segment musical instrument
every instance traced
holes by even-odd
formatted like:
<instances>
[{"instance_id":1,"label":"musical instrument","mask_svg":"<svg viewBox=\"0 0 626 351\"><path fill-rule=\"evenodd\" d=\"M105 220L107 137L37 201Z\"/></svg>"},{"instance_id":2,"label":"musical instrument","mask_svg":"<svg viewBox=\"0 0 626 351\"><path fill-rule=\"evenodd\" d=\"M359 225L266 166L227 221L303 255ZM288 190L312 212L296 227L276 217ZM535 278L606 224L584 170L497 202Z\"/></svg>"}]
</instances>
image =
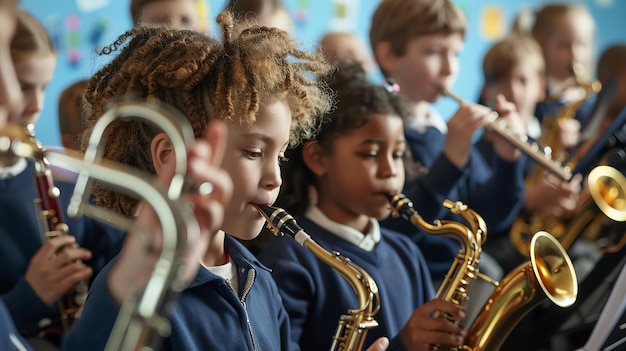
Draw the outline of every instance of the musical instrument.
<instances>
[{"instance_id":1,"label":"musical instrument","mask_svg":"<svg viewBox=\"0 0 626 351\"><path fill-rule=\"evenodd\" d=\"M602 165L594 168L587 177L587 190L581 197L575 216L563 224L564 229L559 238L560 243L566 250L569 249L576 239L580 237L584 237L592 241L596 241L600 236L608 236L608 228L603 227L609 222L626 222L626 177L621 172L614 168L607 165ZM615 234L624 236L623 229L622 232Z\"/></svg>"},{"instance_id":2,"label":"musical instrument","mask_svg":"<svg viewBox=\"0 0 626 351\"><path fill-rule=\"evenodd\" d=\"M559 130L558 126L561 121L574 119L576 112L589 97L594 93L598 93L602 88L602 84L598 81L586 82L583 77L583 68L580 64L576 64L571 68L574 74L576 85L582 88L584 93L579 99L561 108L554 118L544 118L542 122L542 134L539 141L553 152L560 161L564 161L568 155L562 148L558 141L558 136ZM529 253L528 246L533 233L538 230L547 230L560 241L563 246L567 250L573 242L564 242L561 238L566 230L567 224L561 219L552 215L541 213L523 213L517 217L512 225L510 232L510 240L519 253L525 256ZM526 184L536 184L543 180L543 170L536 167L526 180ZM567 167L575 167L571 162ZM570 179L561 179L566 181Z\"/></svg>"},{"instance_id":3,"label":"musical instrument","mask_svg":"<svg viewBox=\"0 0 626 351\"><path fill-rule=\"evenodd\" d=\"M380 300L376 283L366 271L345 257L336 252L331 253L327 251L314 241L297 223L294 218L281 208L262 205L256 205L258 211L265 219L269 228L275 236L284 235L292 237L301 245L310 251L319 259L331 267L350 283L356 294L359 305L354 309L349 309L346 315L341 316L332 342L331 350L344 351L352 351L361 350L368 329L374 328L379 325L374 318L380 307Z\"/></svg>"},{"instance_id":4,"label":"musical instrument","mask_svg":"<svg viewBox=\"0 0 626 351\"><path fill-rule=\"evenodd\" d=\"M508 335L521 318L533 308L547 298L559 306L564 307L572 305L575 301L578 289L577 281L572 264L566 252L552 236L545 232L537 232L531 241L531 261L521 265L505 276L500 283L487 278L496 288L489 298L469 329L463 345L458 347L435 345L436 350L498 350ZM450 236L461 243L461 247L437 295L464 308L472 281L478 277L485 278L478 274L477 262L481 252L481 246L486 236L486 227L480 216L462 204L445 200L444 205L467 220L470 227L454 222L436 220L433 224L426 223L413 207L412 202L402 194L388 195L394 216L401 216L428 233L445 236Z\"/></svg>"},{"instance_id":5,"label":"musical instrument","mask_svg":"<svg viewBox=\"0 0 626 351\"><path fill-rule=\"evenodd\" d=\"M39 142L35 139L34 126L30 125L24 126L11 124L4 129L1 137L3 146L1 152L9 152L9 146L15 139L19 139L26 143L33 149L30 157L34 162L33 180L38 196L33 201L42 242L63 235L69 235L70 229L64 221L62 210L59 200L60 191L55 185L44 150ZM86 298L88 290L88 280L81 280L67 291L56 303L59 312L61 327L61 333L67 331L76 320ZM59 333L52 330L42 330L42 334ZM61 252L66 247L58 249Z\"/></svg>"},{"instance_id":6,"label":"musical instrument","mask_svg":"<svg viewBox=\"0 0 626 351\"><path fill-rule=\"evenodd\" d=\"M488 123L487 127L510 143L518 149L533 159L533 160L560 179L566 181L572 178L571 168L567 165L563 165L561 161L555 160L552 156L552 149L548 147L543 147L538 143L530 140L529 136L516 133L506 126L505 122L499 119L499 114L495 111L491 111L488 117ZM446 88L442 88L441 94L451 98L460 104L465 104L464 100Z\"/></svg>"},{"instance_id":7,"label":"musical instrument","mask_svg":"<svg viewBox=\"0 0 626 351\"><path fill-rule=\"evenodd\" d=\"M186 145L194 138L188 121L179 113L156 102L123 101L108 110L94 129L98 133L102 133L108 123L119 118L135 118L149 120L167 133L173 144L177 160L176 175L168 188L164 188L154 181L154 177L129 166L98 158L101 153L99 146L103 134L92 133L87 151L84 155L68 149L65 154L39 148L29 136L10 134L16 127L9 125L0 130L0 152L11 152L21 157L44 157L53 165L80 173L67 212L69 216L87 215L133 233L141 231L132 220L109 210L92 205L89 201L91 183L95 180L130 196L143 199L153 208L161 224L163 238L158 260L144 290L124 301L105 350L160 350L160 339L169 335L170 327L167 316L170 303L185 287L181 274L183 266L182 257L189 242L193 242L199 237L200 229L191 209L181 196L188 183L184 182L186 166Z\"/></svg>"}]
</instances>

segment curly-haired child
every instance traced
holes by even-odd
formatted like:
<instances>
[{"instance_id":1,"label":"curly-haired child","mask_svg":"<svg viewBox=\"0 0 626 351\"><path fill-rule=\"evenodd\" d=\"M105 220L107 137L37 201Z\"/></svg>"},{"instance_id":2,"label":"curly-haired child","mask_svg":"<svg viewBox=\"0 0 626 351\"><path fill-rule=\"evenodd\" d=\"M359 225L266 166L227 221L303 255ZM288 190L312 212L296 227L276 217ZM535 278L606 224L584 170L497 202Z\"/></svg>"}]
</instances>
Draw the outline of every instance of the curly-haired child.
<instances>
[{"instance_id":1,"label":"curly-haired child","mask_svg":"<svg viewBox=\"0 0 626 351\"><path fill-rule=\"evenodd\" d=\"M280 206L296 217L304 230L318 243L329 251L337 251L367 271L376 282L381 302L381 310L374 316L379 326L369 330L364 341L367 345L382 335L392 337L391 347L401 346L410 350L427 349L430 344L460 345L463 338L462 328L452 322L431 317L436 310L444 311L457 321L464 317L461 309L452 303L441 299L433 300L434 294L429 272L420 249L406 236L381 227L377 221L391 214L387 196L401 191L404 183L403 157L407 147L404 135L403 120L408 114L402 103L401 98L383 86L370 84L367 80L366 73L359 62L348 65L340 64L337 73L328 77L329 85L337 95L337 107L330 113L315 139L306 141L288 154L290 160L284 167L285 180L278 201ZM270 267L291 320L293 340L299 343L302 350L322 350L330 348L340 316L359 306L356 294L348 281L291 238L278 237L260 255L261 261Z\"/></svg>"},{"instance_id":2,"label":"curly-haired child","mask_svg":"<svg viewBox=\"0 0 626 351\"><path fill-rule=\"evenodd\" d=\"M225 208L222 230L209 234L208 246L198 248L198 273L172 306L170 317L172 333L164 342L163 349L265 350L298 349L290 340L289 321L276 286L268 270L232 236L242 239L255 238L265 222L256 209L255 204L273 204L282 181L279 166L288 145L310 135L317 123L315 116L324 114L331 107L331 95L313 79L331 69L319 55L300 51L289 34L279 29L255 26L238 31L229 12L224 12L216 19L222 27L223 38L221 44L191 31L138 27L125 34L105 51L121 51L114 60L92 77L86 91L86 100L92 109L87 118L92 124L103 111L107 103L124 94L131 93L150 99L159 99L179 109L190 121L198 136L209 120L223 121L228 128L222 166L232 179L235 192ZM165 134L142 122L119 121L109 128L104 157L131 165L151 173L171 176L175 165L171 143ZM111 330L111 310L117 310L120 299L109 295L106 285L107 276L125 273L115 268L98 276L83 312L83 319L90 315L91 324L81 323L66 340L67 349L102 349ZM131 217L136 210L137 201L100 186L94 193L100 205Z\"/></svg>"}]
</instances>

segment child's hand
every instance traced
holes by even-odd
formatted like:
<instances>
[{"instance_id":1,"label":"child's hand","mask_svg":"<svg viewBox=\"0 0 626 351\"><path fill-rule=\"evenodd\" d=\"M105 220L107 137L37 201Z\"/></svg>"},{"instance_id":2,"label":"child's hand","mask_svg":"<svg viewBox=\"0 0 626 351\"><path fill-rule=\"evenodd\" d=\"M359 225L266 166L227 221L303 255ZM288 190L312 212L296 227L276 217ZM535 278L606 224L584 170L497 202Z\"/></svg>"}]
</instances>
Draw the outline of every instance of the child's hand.
<instances>
[{"instance_id":1,"label":"child's hand","mask_svg":"<svg viewBox=\"0 0 626 351\"><path fill-rule=\"evenodd\" d=\"M456 167L460 169L464 168L469 160L469 152L474 133L480 128L486 125L488 116L492 110L484 106L476 104L464 103L450 119L447 123L448 130L443 152L446 156Z\"/></svg>"},{"instance_id":2,"label":"child's hand","mask_svg":"<svg viewBox=\"0 0 626 351\"><path fill-rule=\"evenodd\" d=\"M412 315L400 332L400 337L406 349L412 351L430 350L430 345L435 344L457 346L462 345L463 339L466 333L457 324L442 317L433 317L434 313L438 311L444 312L450 315L454 320L458 321L464 318L465 314L460 307L448 301L441 299L435 299L426 303L414 311Z\"/></svg>"},{"instance_id":3,"label":"child's hand","mask_svg":"<svg viewBox=\"0 0 626 351\"><path fill-rule=\"evenodd\" d=\"M373 344L368 347L366 351L385 351L389 345L389 339L386 337L379 337Z\"/></svg>"},{"instance_id":4,"label":"child's hand","mask_svg":"<svg viewBox=\"0 0 626 351\"><path fill-rule=\"evenodd\" d=\"M31 259L25 275L25 279L41 300L47 305L51 305L57 301L81 280L88 279L93 273L92 269L80 261L85 260L91 259L91 252L83 248L77 247L75 237L70 235L63 235L49 239Z\"/></svg>"},{"instance_id":5,"label":"child's hand","mask_svg":"<svg viewBox=\"0 0 626 351\"><path fill-rule=\"evenodd\" d=\"M566 149L576 146L578 142L580 135L580 130L581 126L579 121L574 119L562 119L557 122L554 128L558 128L557 135L557 146Z\"/></svg>"},{"instance_id":6,"label":"child's hand","mask_svg":"<svg viewBox=\"0 0 626 351\"><path fill-rule=\"evenodd\" d=\"M196 242L188 243L188 249L183 259L185 263L184 280L190 282L197 272L200 259L213 235L222 225L224 209L232 194L232 182L226 171L220 168L226 142L226 133L225 126L220 123L211 123L206 128L201 139L197 139L188 152L188 170L187 174L197 185L209 181L214 189L208 194L186 194L186 200L192 204L195 216L200 227L200 239ZM108 283L112 296L119 305L130 295L144 289L157 261L162 245L162 235L159 221L153 209L147 204L143 204L136 220L139 230L128 235L119 259L108 277Z\"/></svg>"},{"instance_id":7,"label":"child's hand","mask_svg":"<svg viewBox=\"0 0 626 351\"><path fill-rule=\"evenodd\" d=\"M498 94L496 98L496 109L500 115L499 120L505 121L507 127L514 135L521 136L526 134L526 130L522 119L517 112L514 104L506 100L506 99L502 94ZM489 138L492 140L494 149L498 156L508 162L512 162L518 159L521 153L518 149L503 137L489 131L486 132L490 134Z\"/></svg>"},{"instance_id":8,"label":"child's hand","mask_svg":"<svg viewBox=\"0 0 626 351\"><path fill-rule=\"evenodd\" d=\"M573 214L577 206L579 197L581 190L581 186L582 174L577 174L568 182L557 183L556 179L550 179L554 176L548 175L535 184L527 185L526 196L524 202L525 209L551 215L561 218L566 218Z\"/></svg>"}]
</instances>

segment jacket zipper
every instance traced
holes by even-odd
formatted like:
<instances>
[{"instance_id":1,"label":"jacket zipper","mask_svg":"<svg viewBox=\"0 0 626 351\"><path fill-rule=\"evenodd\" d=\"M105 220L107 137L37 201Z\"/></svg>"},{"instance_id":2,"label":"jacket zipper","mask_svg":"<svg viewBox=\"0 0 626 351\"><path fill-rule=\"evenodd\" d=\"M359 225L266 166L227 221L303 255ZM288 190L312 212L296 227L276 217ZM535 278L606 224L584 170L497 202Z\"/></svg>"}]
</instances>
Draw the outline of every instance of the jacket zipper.
<instances>
[{"instance_id":1,"label":"jacket zipper","mask_svg":"<svg viewBox=\"0 0 626 351\"><path fill-rule=\"evenodd\" d=\"M240 301L244 309L246 317L246 321L250 337L251 337L254 351L258 351L258 347L256 342L247 311L246 298L252 287L252 285L255 279L256 273L255 269L250 269L248 273L248 277L246 281L246 285L241 298ZM227 282L231 289L231 290L235 291L230 281L228 279Z\"/></svg>"}]
</instances>

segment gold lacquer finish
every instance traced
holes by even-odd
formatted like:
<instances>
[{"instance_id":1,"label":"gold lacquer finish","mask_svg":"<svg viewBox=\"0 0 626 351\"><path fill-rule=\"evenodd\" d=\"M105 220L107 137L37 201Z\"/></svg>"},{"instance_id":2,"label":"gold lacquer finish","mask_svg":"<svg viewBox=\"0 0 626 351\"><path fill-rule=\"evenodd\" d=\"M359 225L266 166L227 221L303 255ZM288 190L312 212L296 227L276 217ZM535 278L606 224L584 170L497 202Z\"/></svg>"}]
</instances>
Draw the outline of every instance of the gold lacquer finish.
<instances>
[{"instance_id":1,"label":"gold lacquer finish","mask_svg":"<svg viewBox=\"0 0 626 351\"><path fill-rule=\"evenodd\" d=\"M331 253L327 251L318 244L296 223L295 219L284 210L279 208L261 205L256 205L259 213L266 219L269 228L276 236L287 235L293 238L301 245L310 251L319 259L331 267L350 283L358 299L358 307L348 310L347 314L341 316L334 336L331 350L344 351L353 351L362 350L367 330L379 326L374 318L380 307L380 300L377 285L368 273L349 259L336 252Z\"/></svg>"},{"instance_id":2,"label":"gold lacquer finish","mask_svg":"<svg viewBox=\"0 0 626 351\"><path fill-rule=\"evenodd\" d=\"M443 204L465 218L470 227L453 222L435 221L434 225L425 222L413 208L411 201L401 194L388 196L394 213L410 221L419 228L429 233L452 237L461 243L461 247L437 295L464 308L472 281L477 277L483 278L493 283L496 287L469 329L463 345L458 347L435 345L435 350L470 350L475 351L498 350L520 319L539 303L547 298L559 306L566 307L574 303L578 288L576 276L571 262L567 254L558 241L547 232L539 232L534 235L530 243L530 261L519 266L511 272L499 283L480 275L478 271L478 263L481 251L481 245L486 237L486 227L480 216L458 202L454 205L448 200Z\"/></svg>"},{"instance_id":3,"label":"gold lacquer finish","mask_svg":"<svg viewBox=\"0 0 626 351\"><path fill-rule=\"evenodd\" d=\"M547 298L560 307L569 307L575 302L578 291L577 279L571 262L566 252L556 239L547 232L538 232L533 236L530 246L530 261L519 266L506 276L490 297L484 307L469 329L465 340L466 350L499 350L506 338L521 319L531 310Z\"/></svg>"},{"instance_id":4,"label":"gold lacquer finish","mask_svg":"<svg viewBox=\"0 0 626 351\"><path fill-rule=\"evenodd\" d=\"M532 234L539 230L546 230L559 240L567 251L578 235L571 234L575 228L582 230L580 223L574 224L552 215L536 213L524 213L516 218L511 228L510 239L513 245L521 255L527 256L529 252L529 245ZM584 93L581 98L562 108L554 118L544 118L542 124L542 134L540 138L540 143L550 150L557 160L563 160L567 156L558 144L559 130L558 126L561 121L574 119L576 112L588 98L600 91L602 87L600 81L587 82L584 78L585 74L581 65L576 64L572 68L577 86L583 88ZM533 172L527 179L527 184L535 184L543 179L543 169L536 167ZM565 239L565 233L569 233L569 237ZM573 168L573 165L568 165L567 168Z\"/></svg>"}]
</instances>

